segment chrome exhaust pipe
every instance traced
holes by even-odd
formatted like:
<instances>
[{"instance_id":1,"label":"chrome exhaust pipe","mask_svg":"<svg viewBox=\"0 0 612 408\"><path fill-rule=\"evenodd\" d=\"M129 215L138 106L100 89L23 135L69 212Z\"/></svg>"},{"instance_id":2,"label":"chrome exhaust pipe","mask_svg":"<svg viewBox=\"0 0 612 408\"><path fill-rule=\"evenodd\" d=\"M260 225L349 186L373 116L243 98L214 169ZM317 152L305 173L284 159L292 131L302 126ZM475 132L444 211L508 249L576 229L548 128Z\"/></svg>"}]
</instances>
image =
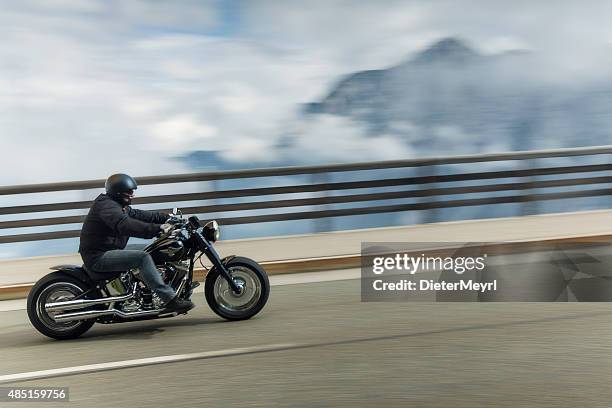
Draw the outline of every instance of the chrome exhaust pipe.
<instances>
[{"instance_id":1,"label":"chrome exhaust pipe","mask_svg":"<svg viewBox=\"0 0 612 408\"><path fill-rule=\"evenodd\" d=\"M126 312L116 309L107 309L105 310L93 310L72 312L59 314L52 317L54 321L59 323L68 322L79 320L90 320L105 316L117 316L126 319L150 316L169 315L174 312L162 313L163 309L130 312ZM136 282L131 293L121 296L96 299L81 299L72 301L58 302L45 304L45 310L48 312L62 311L67 310L82 309L90 306L115 302L119 302L128 300L134 297L137 289ZM185 286L187 281L187 275L181 281L175 293L180 294Z\"/></svg>"},{"instance_id":2,"label":"chrome exhaust pipe","mask_svg":"<svg viewBox=\"0 0 612 408\"><path fill-rule=\"evenodd\" d=\"M68 301L48 303L45 304L45 310L47 313L67 310L82 309L92 306L114 302L120 302L128 300L134 297L137 289L137 285L135 282L131 292L125 295L95 299L81 299Z\"/></svg>"},{"instance_id":3,"label":"chrome exhaust pipe","mask_svg":"<svg viewBox=\"0 0 612 408\"><path fill-rule=\"evenodd\" d=\"M106 316L114 315L126 319L159 315L162 311L162 309L132 312L125 312L115 309L108 309L106 310L93 310L60 314L53 317L54 321L60 323L65 322L69 322L77 320L88 320Z\"/></svg>"}]
</instances>

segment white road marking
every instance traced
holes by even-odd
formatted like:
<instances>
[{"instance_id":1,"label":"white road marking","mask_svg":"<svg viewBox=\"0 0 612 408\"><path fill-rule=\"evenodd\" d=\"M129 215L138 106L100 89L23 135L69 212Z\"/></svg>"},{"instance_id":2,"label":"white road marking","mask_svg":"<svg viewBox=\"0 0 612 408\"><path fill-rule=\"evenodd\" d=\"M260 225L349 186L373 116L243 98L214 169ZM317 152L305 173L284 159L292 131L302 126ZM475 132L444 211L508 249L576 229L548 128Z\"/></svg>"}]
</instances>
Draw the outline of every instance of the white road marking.
<instances>
[{"instance_id":1,"label":"white road marking","mask_svg":"<svg viewBox=\"0 0 612 408\"><path fill-rule=\"evenodd\" d=\"M276 344L230 349L186 354L163 356L130 360L103 363L36 371L5 375L0 376L0 384L49 378L72 375L89 373L144 366L177 362L181 361L205 359L233 356L263 352L278 351L294 348L300 345L287 343L288 344Z\"/></svg>"},{"instance_id":2,"label":"white road marking","mask_svg":"<svg viewBox=\"0 0 612 408\"><path fill-rule=\"evenodd\" d=\"M324 271L300 273L273 275L269 276L271 286L280 286L296 284L323 282L351 279L360 279L360 268L354 268L348 269L329 271ZM26 310L26 299L10 300L0 301L0 312L20 310ZM204 289L203 283L193 292L198 293L202 293Z\"/></svg>"}]
</instances>

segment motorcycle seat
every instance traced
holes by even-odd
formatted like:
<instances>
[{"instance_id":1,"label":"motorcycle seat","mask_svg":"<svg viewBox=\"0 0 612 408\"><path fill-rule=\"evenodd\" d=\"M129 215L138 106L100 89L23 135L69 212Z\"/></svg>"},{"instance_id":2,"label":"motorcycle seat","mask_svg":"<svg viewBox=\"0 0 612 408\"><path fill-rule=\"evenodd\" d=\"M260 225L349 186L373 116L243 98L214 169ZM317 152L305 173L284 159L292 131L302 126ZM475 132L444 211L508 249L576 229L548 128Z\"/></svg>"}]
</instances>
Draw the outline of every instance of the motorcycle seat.
<instances>
[{"instance_id":1,"label":"motorcycle seat","mask_svg":"<svg viewBox=\"0 0 612 408\"><path fill-rule=\"evenodd\" d=\"M97 282L100 281L107 280L111 280L116 278L120 276L124 271L99 272L93 271L91 269L87 268L84 265L81 267L92 280Z\"/></svg>"},{"instance_id":2,"label":"motorcycle seat","mask_svg":"<svg viewBox=\"0 0 612 408\"><path fill-rule=\"evenodd\" d=\"M83 265L82 266L69 264L64 264L51 267L50 269L60 271L67 271L73 274L82 275L87 279L96 282L115 279L117 277L124 271L100 272L91 271Z\"/></svg>"}]
</instances>

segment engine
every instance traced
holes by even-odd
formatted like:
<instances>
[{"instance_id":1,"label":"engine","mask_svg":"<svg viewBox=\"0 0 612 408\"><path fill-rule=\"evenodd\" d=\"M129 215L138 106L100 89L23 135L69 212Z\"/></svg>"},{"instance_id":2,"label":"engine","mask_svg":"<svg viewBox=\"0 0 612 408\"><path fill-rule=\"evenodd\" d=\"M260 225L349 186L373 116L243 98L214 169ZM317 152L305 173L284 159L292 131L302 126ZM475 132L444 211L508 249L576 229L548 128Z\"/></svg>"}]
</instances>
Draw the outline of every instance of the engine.
<instances>
[{"instance_id":1,"label":"engine","mask_svg":"<svg viewBox=\"0 0 612 408\"><path fill-rule=\"evenodd\" d=\"M147 287L143 282L138 279L138 286L135 297L122 303L120 307L124 312L132 312L140 310L160 309L164 305L160 298ZM157 269L163 281L172 287L177 288L181 280L189 271L189 261L180 261L178 262L167 262L162 265L158 265ZM131 281L134 280L130 273L126 273L127 277L125 279L126 287L132 287Z\"/></svg>"},{"instance_id":2,"label":"engine","mask_svg":"<svg viewBox=\"0 0 612 408\"><path fill-rule=\"evenodd\" d=\"M110 296L122 296L127 294L136 282L137 288L134 297L117 305L117 308L127 313L142 310L147 310L158 309L162 307L162 302L138 277L138 270L121 273L119 277L107 283L106 286L107 291ZM174 262L166 262L156 267L160 276L165 283L175 288L177 288L184 276L189 273L189 261L178 261Z\"/></svg>"}]
</instances>

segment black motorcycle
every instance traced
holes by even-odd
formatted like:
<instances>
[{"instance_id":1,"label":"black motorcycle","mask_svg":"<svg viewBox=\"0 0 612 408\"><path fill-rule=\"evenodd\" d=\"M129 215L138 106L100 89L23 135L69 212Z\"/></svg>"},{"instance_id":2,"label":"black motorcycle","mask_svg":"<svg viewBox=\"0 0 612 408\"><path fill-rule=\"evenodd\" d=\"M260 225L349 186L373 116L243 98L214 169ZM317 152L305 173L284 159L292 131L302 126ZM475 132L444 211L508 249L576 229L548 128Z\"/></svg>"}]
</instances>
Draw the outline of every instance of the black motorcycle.
<instances>
[{"instance_id":1,"label":"black motorcycle","mask_svg":"<svg viewBox=\"0 0 612 408\"><path fill-rule=\"evenodd\" d=\"M27 299L27 310L30 321L37 330L46 336L57 339L67 339L76 338L91 328L95 322L107 324L177 316L175 312L164 311L161 300L138 278L138 269L100 274L76 265L60 265L49 268L56 271L41 278L33 287ZM181 298L189 300L199 283L193 280L194 265L202 256L206 255L212 264L205 277L205 297L210 308L218 315L228 320L244 320L253 317L264 307L268 299L270 288L267 274L259 264L253 260L238 256L229 256L221 259L212 244L219 239L219 227L216 221L211 221L202 226L196 215L185 219L175 209L167 222L174 225L168 233L162 234L145 249L152 257L163 280L172 287Z\"/></svg>"}]
</instances>

